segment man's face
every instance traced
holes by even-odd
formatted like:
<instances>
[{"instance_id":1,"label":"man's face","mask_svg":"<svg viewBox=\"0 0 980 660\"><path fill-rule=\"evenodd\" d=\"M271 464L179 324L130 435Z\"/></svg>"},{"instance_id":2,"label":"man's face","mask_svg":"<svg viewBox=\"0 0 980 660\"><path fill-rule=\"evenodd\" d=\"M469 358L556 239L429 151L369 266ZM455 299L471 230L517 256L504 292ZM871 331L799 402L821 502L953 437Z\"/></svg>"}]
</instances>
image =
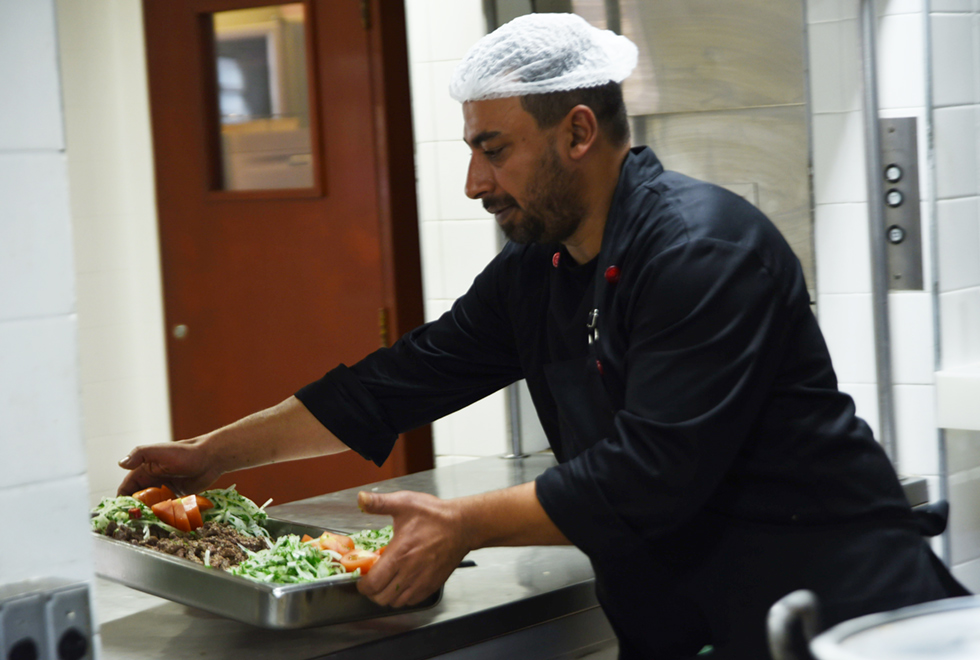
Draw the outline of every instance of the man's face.
<instances>
[{"instance_id":1,"label":"man's face","mask_svg":"<svg viewBox=\"0 0 980 660\"><path fill-rule=\"evenodd\" d=\"M582 188L578 181L579 177L564 164L556 144L557 128L541 130L531 115L524 111L517 97L464 103L464 139L471 148L471 159L466 182L466 194L473 199L480 199L487 210L494 214L497 222L508 238L519 243L547 243L564 241L573 235L585 215Z\"/></svg>"}]
</instances>

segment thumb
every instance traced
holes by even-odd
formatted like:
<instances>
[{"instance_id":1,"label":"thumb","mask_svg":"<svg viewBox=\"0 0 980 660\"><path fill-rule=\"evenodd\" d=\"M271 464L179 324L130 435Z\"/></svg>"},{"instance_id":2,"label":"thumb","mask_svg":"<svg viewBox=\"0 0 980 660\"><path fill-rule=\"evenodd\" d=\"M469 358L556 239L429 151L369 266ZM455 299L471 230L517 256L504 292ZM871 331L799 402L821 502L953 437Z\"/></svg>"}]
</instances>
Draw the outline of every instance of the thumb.
<instances>
[{"instance_id":1,"label":"thumb","mask_svg":"<svg viewBox=\"0 0 980 660\"><path fill-rule=\"evenodd\" d=\"M390 495L362 491L358 493L358 506L361 511L372 514L391 514L392 504Z\"/></svg>"},{"instance_id":2,"label":"thumb","mask_svg":"<svg viewBox=\"0 0 980 660\"><path fill-rule=\"evenodd\" d=\"M134 469L143 463L144 461L143 453L141 448L136 448L127 455L118 461L119 466L125 469Z\"/></svg>"}]
</instances>

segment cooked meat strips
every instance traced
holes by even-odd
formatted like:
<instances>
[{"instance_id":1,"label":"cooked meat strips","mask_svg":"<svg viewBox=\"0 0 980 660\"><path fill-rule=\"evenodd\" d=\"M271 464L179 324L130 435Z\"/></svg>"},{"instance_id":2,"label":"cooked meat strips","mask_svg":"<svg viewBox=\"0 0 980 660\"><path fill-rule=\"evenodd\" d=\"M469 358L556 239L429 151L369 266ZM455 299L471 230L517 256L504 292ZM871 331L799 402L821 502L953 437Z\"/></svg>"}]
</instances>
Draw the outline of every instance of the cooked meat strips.
<instances>
[{"instance_id":1,"label":"cooked meat strips","mask_svg":"<svg viewBox=\"0 0 980 660\"><path fill-rule=\"evenodd\" d=\"M179 534L166 531L156 526L150 526L150 536L144 539L142 531L134 530L124 526L118 526L113 521L107 528L105 534L119 540L139 546L146 547L203 564L206 552L210 550L209 563L211 567L223 570L233 567L246 559L247 555L240 547L244 547L251 551L265 550L268 546L265 539L244 535L225 523L207 522L200 528L189 534Z\"/></svg>"}]
</instances>

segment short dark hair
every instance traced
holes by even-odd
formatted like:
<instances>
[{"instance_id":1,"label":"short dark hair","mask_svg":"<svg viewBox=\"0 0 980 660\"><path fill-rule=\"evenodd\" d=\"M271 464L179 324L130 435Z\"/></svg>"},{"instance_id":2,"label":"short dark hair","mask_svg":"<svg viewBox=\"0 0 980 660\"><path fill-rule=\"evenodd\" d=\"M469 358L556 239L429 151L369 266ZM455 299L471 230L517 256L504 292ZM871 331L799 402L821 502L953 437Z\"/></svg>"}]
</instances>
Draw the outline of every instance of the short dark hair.
<instances>
[{"instance_id":1,"label":"short dark hair","mask_svg":"<svg viewBox=\"0 0 980 660\"><path fill-rule=\"evenodd\" d=\"M587 105L596 116L600 129L614 146L621 146L627 143L630 137L630 130L621 85L615 82L609 82L600 86L548 93L520 96L522 108L534 117L539 127L543 129L550 128L558 124L576 105Z\"/></svg>"}]
</instances>

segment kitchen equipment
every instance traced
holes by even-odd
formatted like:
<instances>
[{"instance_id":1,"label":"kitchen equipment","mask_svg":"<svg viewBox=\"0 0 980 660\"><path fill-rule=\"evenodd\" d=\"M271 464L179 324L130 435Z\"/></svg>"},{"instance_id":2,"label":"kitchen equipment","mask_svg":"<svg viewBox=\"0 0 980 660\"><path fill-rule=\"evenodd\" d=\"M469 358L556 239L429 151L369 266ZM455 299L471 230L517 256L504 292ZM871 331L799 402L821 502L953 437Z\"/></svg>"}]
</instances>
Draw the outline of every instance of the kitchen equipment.
<instances>
[{"instance_id":1,"label":"kitchen equipment","mask_svg":"<svg viewBox=\"0 0 980 660\"><path fill-rule=\"evenodd\" d=\"M818 636L811 643L811 652L819 660L969 660L980 657L980 597L970 596L931 602L858 618L837 625Z\"/></svg>"},{"instance_id":2,"label":"kitchen equipment","mask_svg":"<svg viewBox=\"0 0 980 660\"><path fill-rule=\"evenodd\" d=\"M342 577L311 583L288 585L260 583L213 569L151 549L139 547L94 532L95 540L93 551L96 573L108 579L141 591L232 619L269 629L295 629L332 624L408 612L433 606L442 598L442 588L418 605L396 609L377 605L357 591L357 577ZM263 524L274 538L288 534L319 536L325 529L269 518Z\"/></svg>"}]
</instances>

